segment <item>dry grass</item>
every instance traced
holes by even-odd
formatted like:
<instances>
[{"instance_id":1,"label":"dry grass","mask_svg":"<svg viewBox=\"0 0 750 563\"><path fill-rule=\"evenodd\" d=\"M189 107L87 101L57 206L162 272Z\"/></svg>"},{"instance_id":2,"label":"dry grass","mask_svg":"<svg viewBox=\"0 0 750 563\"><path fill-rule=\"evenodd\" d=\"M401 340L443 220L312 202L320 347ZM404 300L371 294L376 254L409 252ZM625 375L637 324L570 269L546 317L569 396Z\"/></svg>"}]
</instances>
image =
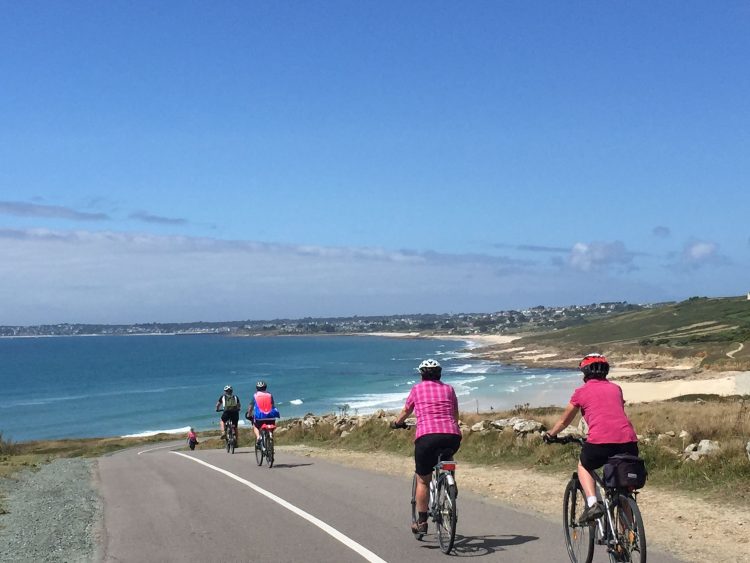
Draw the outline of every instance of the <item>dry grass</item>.
<instances>
[{"instance_id":1,"label":"dry grass","mask_svg":"<svg viewBox=\"0 0 750 563\"><path fill-rule=\"evenodd\" d=\"M640 449L649 469L649 486L670 490L690 491L702 498L741 505L750 502L750 462L745 451L745 445L750 439L750 399L706 397L699 403L693 397L687 401L673 401L628 407L628 413L642 440ZM479 464L530 469L551 472L571 471L577 463L578 446L549 446L542 443L538 434L529 439L519 439L511 429L502 432L470 433L465 435L457 458ZM383 420L372 420L342 439L331 424L321 424L311 429L294 427L279 436L279 443L296 443L369 452L380 451L409 455L413 453L413 431L392 431ZM556 408L535 409L519 406L513 411L490 413L463 413L460 420L470 426L479 421L519 416L540 421L548 428L556 422L563 410ZM684 462L681 455L687 445L702 439L713 439L721 444L721 454L696 462ZM684 439L677 437L683 429L692 435ZM674 431L676 438L666 436L667 431Z\"/></svg>"}]
</instances>

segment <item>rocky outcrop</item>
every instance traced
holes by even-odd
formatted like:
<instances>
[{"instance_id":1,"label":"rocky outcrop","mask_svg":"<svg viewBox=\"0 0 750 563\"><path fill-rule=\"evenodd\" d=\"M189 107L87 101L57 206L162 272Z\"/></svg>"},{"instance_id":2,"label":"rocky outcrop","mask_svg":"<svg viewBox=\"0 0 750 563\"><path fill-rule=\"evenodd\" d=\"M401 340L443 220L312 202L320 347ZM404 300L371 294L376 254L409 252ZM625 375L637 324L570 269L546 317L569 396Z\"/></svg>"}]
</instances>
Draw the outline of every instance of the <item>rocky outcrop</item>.
<instances>
[{"instance_id":1,"label":"rocky outcrop","mask_svg":"<svg viewBox=\"0 0 750 563\"><path fill-rule=\"evenodd\" d=\"M687 446L684 451L683 458L686 461L698 461L707 456L719 455L721 448L720 443L712 440L703 439L697 444L693 443Z\"/></svg>"}]
</instances>

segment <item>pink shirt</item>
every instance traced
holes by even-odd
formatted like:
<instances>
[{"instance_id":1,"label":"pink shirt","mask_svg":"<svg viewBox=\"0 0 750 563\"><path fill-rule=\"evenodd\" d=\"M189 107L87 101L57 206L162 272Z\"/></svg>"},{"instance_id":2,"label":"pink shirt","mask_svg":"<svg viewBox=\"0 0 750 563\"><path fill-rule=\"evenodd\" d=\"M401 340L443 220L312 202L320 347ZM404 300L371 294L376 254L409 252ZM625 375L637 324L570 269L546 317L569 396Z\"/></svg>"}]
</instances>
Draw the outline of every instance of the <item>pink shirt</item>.
<instances>
[{"instance_id":1,"label":"pink shirt","mask_svg":"<svg viewBox=\"0 0 750 563\"><path fill-rule=\"evenodd\" d=\"M589 427L587 442L595 444L618 444L637 441L636 433L624 410L624 402L621 387L607 380L589 379L585 384L575 390L571 398L570 403L581 409L582 415Z\"/></svg>"},{"instance_id":2,"label":"pink shirt","mask_svg":"<svg viewBox=\"0 0 750 563\"><path fill-rule=\"evenodd\" d=\"M453 387L439 381L423 381L413 386L406 400L405 407L408 411L413 408L417 419L417 423L415 439L427 434L454 434L461 435L455 416L458 406L457 398Z\"/></svg>"}]
</instances>

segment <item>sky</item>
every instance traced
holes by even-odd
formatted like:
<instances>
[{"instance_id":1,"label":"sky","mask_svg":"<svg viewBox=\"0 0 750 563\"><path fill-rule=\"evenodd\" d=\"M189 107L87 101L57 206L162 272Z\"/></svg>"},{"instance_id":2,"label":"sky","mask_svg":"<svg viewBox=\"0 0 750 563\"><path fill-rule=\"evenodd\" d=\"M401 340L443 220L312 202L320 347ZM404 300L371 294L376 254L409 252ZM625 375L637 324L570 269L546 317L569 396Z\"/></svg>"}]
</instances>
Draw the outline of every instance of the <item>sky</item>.
<instances>
[{"instance_id":1,"label":"sky","mask_svg":"<svg viewBox=\"0 0 750 563\"><path fill-rule=\"evenodd\" d=\"M612 301L647 303L707 296L743 295L750 290L750 5L746 2L495 2L298 1L276 2L69 2L0 0L0 324L177 322L333 316L479 312Z\"/></svg>"}]
</instances>

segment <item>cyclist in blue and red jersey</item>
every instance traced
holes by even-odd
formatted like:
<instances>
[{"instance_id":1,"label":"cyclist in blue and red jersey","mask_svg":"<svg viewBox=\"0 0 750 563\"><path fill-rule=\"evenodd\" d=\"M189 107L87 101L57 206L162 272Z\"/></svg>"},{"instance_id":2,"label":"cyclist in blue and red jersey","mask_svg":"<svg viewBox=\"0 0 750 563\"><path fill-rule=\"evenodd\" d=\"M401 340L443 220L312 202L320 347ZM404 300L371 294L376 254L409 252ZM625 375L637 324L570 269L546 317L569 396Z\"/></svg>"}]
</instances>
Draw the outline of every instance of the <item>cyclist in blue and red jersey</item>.
<instances>
[{"instance_id":1,"label":"cyclist in blue and red jersey","mask_svg":"<svg viewBox=\"0 0 750 563\"><path fill-rule=\"evenodd\" d=\"M587 499L587 507L581 515L579 521L583 522L595 519L602 515L604 511L602 504L597 499L594 479L590 472L603 466L609 457L618 454L638 455L637 435L625 412L623 395L620 387L606 379L610 366L606 357L600 354L588 354L579 364L579 369L583 372L584 385L575 390L562 416L549 432L549 436L554 437L572 422L579 410L588 426L588 435L581 451L578 469L578 477Z\"/></svg>"},{"instance_id":2,"label":"cyclist in blue and red jersey","mask_svg":"<svg viewBox=\"0 0 750 563\"><path fill-rule=\"evenodd\" d=\"M267 383L260 379L256 384L256 391L246 413L246 418L253 420L253 429L256 439L256 444L260 444L260 430L263 424L272 425L275 419L280 416L278 411L275 406L273 395L267 391Z\"/></svg>"},{"instance_id":3,"label":"cyclist in blue and red jersey","mask_svg":"<svg viewBox=\"0 0 750 563\"><path fill-rule=\"evenodd\" d=\"M460 448L461 432L458 425L458 401L453 387L440 381L442 369L439 363L431 358L418 365L422 381L412 387L401 412L392 424L394 428L405 428L405 420L414 411L417 418L415 440L415 472L418 478L415 495L418 514L418 522L412 524L412 533L423 534L427 531L429 485L433 467L437 464L439 454L451 451L451 456L444 457L443 461L452 459L452 455Z\"/></svg>"}]
</instances>

